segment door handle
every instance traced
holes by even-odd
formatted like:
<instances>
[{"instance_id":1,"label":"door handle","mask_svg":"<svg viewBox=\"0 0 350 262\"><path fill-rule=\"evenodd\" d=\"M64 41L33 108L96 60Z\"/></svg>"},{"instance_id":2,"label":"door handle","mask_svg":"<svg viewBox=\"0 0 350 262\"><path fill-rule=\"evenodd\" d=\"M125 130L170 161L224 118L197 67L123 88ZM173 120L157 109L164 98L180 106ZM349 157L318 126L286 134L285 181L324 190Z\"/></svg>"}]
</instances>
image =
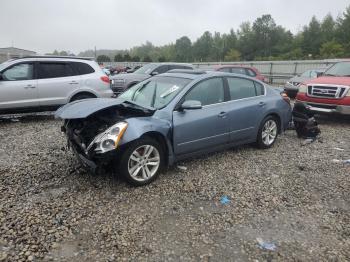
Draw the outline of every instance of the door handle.
<instances>
[{"instance_id":1,"label":"door handle","mask_svg":"<svg viewBox=\"0 0 350 262\"><path fill-rule=\"evenodd\" d=\"M78 84L78 82L76 81L73 81L69 82L69 84Z\"/></svg>"},{"instance_id":2,"label":"door handle","mask_svg":"<svg viewBox=\"0 0 350 262\"><path fill-rule=\"evenodd\" d=\"M29 84L24 87L25 88L35 88L35 85L34 85Z\"/></svg>"},{"instance_id":3,"label":"door handle","mask_svg":"<svg viewBox=\"0 0 350 262\"><path fill-rule=\"evenodd\" d=\"M227 114L226 112L220 112L218 115L218 117L223 118L224 118L228 115Z\"/></svg>"},{"instance_id":4,"label":"door handle","mask_svg":"<svg viewBox=\"0 0 350 262\"><path fill-rule=\"evenodd\" d=\"M263 107L267 104L264 102L259 102L259 104L257 104L261 107Z\"/></svg>"}]
</instances>

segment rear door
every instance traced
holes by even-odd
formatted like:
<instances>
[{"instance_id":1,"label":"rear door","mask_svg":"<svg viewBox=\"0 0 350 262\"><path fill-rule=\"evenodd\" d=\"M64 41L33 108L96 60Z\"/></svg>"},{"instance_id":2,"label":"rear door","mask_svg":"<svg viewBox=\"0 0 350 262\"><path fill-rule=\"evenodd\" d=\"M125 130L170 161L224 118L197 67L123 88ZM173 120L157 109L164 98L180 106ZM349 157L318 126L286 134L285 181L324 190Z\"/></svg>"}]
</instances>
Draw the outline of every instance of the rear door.
<instances>
[{"instance_id":1,"label":"rear door","mask_svg":"<svg viewBox=\"0 0 350 262\"><path fill-rule=\"evenodd\" d=\"M227 143L229 138L229 126L225 103L224 81L220 76L215 78L207 79L195 85L184 97L182 102L188 100L196 100L201 102L203 107L200 109L177 111L173 111L174 149L176 155L180 155L208 149Z\"/></svg>"},{"instance_id":2,"label":"rear door","mask_svg":"<svg viewBox=\"0 0 350 262\"><path fill-rule=\"evenodd\" d=\"M40 102L40 105L45 106L53 106L60 105L64 104L68 102L68 98L72 92L80 88L81 78L78 74L74 69L70 63L62 62L49 62L40 61L38 64L38 90Z\"/></svg>"},{"instance_id":3,"label":"rear door","mask_svg":"<svg viewBox=\"0 0 350 262\"><path fill-rule=\"evenodd\" d=\"M2 80L0 80L0 109L8 109L21 108L34 107L39 106L38 98L37 81L35 78L35 64L32 62L24 62L13 65L6 69L2 71Z\"/></svg>"},{"instance_id":4,"label":"rear door","mask_svg":"<svg viewBox=\"0 0 350 262\"><path fill-rule=\"evenodd\" d=\"M243 78L235 77L226 77L228 87L230 95L230 102L227 102L230 127L230 142L243 143L246 141L254 140L256 132L260 125L265 110L266 102L265 89L263 85L255 81Z\"/></svg>"}]
</instances>

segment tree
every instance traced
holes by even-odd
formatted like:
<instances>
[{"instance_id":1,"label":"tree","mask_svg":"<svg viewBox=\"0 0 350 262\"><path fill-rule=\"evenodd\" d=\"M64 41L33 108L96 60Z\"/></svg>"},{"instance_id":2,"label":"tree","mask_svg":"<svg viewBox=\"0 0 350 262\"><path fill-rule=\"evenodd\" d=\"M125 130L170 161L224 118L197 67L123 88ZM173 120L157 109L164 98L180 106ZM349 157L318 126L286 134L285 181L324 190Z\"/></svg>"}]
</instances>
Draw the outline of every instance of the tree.
<instances>
[{"instance_id":1,"label":"tree","mask_svg":"<svg viewBox=\"0 0 350 262\"><path fill-rule=\"evenodd\" d=\"M143 58L143 62L152 62L152 59L147 55Z\"/></svg>"},{"instance_id":2,"label":"tree","mask_svg":"<svg viewBox=\"0 0 350 262\"><path fill-rule=\"evenodd\" d=\"M321 36L322 35L321 28L319 21L317 20L315 16L314 16L308 26L305 26L303 32L303 41L301 47L305 55L307 56L311 55L312 57L316 57L319 55L319 51L322 43Z\"/></svg>"},{"instance_id":3,"label":"tree","mask_svg":"<svg viewBox=\"0 0 350 262\"><path fill-rule=\"evenodd\" d=\"M116 56L115 54L114 61L117 62L123 62L123 57L119 52Z\"/></svg>"},{"instance_id":4,"label":"tree","mask_svg":"<svg viewBox=\"0 0 350 262\"><path fill-rule=\"evenodd\" d=\"M339 58L343 56L344 54L344 49L342 45L338 43L334 40L322 44L322 45L320 49L320 54L322 58Z\"/></svg>"},{"instance_id":5,"label":"tree","mask_svg":"<svg viewBox=\"0 0 350 262\"><path fill-rule=\"evenodd\" d=\"M230 49L228 53L225 55L224 60L230 62L235 61L239 61L241 56L241 54L238 50L234 49Z\"/></svg>"},{"instance_id":6,"label":"tree","mask_svg":"<svg viewBox=\"0 0 350 262\"><path fill-rule=\"evenodd\" d=\"M272 15L264 15L261 17L256 19L252 26L254 51L252 50L255 54L255 56L267 57L272 55L272 47L274 43L273 39L274 40L277 40L275 36L274 36L276 29L276 24L274 20L271 16Z\"/></svg>"},{"instance_id":7,"label":"tree","mask_svg":"<svg viewBox=\"0 0 350 262\"><path fill-rule=\"evenodd\" d=\"M322 42L324 43L326 42L331 41L335 38L336 34L336 24L331 14L329 14L322 20L321 27L321 32Z\"/></svg>"},{"instance_id":8,"label":"tree","mask_svg":"<svg viewBox=\"0 0 350 262\"><path fill-rule=\"evenodd\" d=\"M188 62L192 60L192 45L191 40L186 36L184 36L176 40L175 47L175 60L179 62Z\"/></svg>"},{"instance_id":9,"label":"tree","mask_svg":"<svg viewBox=\"0 0 350 262\"><path fill-rule=\"evenodd\" d=\"M158 62L166 62L166 58L164 56L160 56L158 59Z\"/></svg>"},{"instance_id":10,"label":"tree","mask_svg":"<svg viewBox=\"0 0 350 262\"><path fill-rule=\"evenodd\" d=\"M213 45L213 41L212 34L208 31L206 31L201 37L197 39L193 46L193 51L195 59L195 60L200 61L209 61L210 59L210 54L212 53Z\"/></svg>"},{"instance_id":11,"label":"tree","mask_svg":"<svg viewBox=\"0 0 350 262\"><path fill-rule=\"evenodd\" d=\"M110 62L111 60L108 56L104 55L99 55L97 58L97 62L100 63L106 62Z\"/></svg>"},{"instance_id":12,"label":"tree","mask_svg":"<svg viewBox=\"0 0 350 262\"><path fill-rule=\"evenodd\" d=\"M131 61L131 55L130 57L129 53L126 53L123 58L124 61L127 62Z\"/></svg>"},{"instance_id":13,"label":"tree","mask_svg":"<svg viewBox=\"0 0 350 262\"><path fill-rule=\"evenodd\" d=\"M237 44L238 49L241 53L241 56L243 60L253 60L255 55L255 44L253 43L254 39L253 41L254 36L252 30L251 25L249 22L245 22L240 25L240 28L237 33L238 35L238 46Z\"/></svg>"},{"instance_id":14,"label":"tree","mask_svg":"<svg viewBox=\"0 0 350 262\"><path fill-rule=\"evenodd\" d=\"M350 10L350 5L343 14L343 16L338 19L337 24L338 26L336 36L337 34L337 39L339 43L343 45L345 51L345 55L348 56L350 56Z\"/></svg>"},{"instance_id":15,"label":"tree","mask_svg":"<svg viewBox=\"0 0 350 262\"><path fill-rule=\"evenodd\" d=\"M132 62L140 62L140 57L138 56L133 56L131 59Z\"/></svg>"}]
</instances>

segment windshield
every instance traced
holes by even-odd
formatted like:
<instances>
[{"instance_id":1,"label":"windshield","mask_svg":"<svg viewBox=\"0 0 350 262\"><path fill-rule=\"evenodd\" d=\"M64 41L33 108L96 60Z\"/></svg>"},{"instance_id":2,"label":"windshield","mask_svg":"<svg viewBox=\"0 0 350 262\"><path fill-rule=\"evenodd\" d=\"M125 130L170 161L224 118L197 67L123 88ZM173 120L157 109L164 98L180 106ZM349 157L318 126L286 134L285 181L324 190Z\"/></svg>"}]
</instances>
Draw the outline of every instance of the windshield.
<instances>
[{"instance_id":1,"label":"windshield","mask_svg":"<svg viewBox=\"0 0 350 262\"><path fill-rule=\"evenodd\" d=\"M147 64L136 70L134 73L139 74L150 74L157 66L157 64L149 63L151 64Z\"/></svg>"},{"instance_id":2,"label":"windshield","mask_svg":"<svg viewBox=\"0 0 350 262\"><path fill-rule=\"evenodd\" d=\"M129 101L135 102L136 104L147 107L151 107L159 109L167 105L191 80L189 79L170 77L153 77L134 86L129 89L121 95L119 97Z\"/></svg>"},{"instance_id":3,"label":"windshield","mask_svg":"<svg viewBox=\"0 0 350 262\"><path fill-rule=\"evenodd\" d=\"M0 71L1 71L9 65L12 60L9 60L0 64Z\"/></svg>"},{"instance_id":4,"label":"windshield","mask_svg":"<svg viewBox=\"0 0 350 262\"><path fill-rule=\"evenodd\" d=\"M338 77L345 76L350 76L350 62L339 62L341 63L337 63L327 70L324 74L326 76L340 76Z\"/></svg>"}]
</instances>

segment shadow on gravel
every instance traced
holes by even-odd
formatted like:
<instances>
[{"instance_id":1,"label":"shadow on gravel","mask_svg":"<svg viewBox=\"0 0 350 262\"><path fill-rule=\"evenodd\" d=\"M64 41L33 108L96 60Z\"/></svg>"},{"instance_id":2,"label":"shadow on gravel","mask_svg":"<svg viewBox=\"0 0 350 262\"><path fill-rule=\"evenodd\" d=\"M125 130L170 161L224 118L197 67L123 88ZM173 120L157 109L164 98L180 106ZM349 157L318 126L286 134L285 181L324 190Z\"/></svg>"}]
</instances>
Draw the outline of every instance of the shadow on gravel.
<instances>
[{"instance_id":1,"label":"shadow on gravel","mask_svg":"<svg viewBox=\"0 0 350 262\"><path fill-rule=\"evenodd\" d=\"M0 115L0 123L8 123L27 122L31 122L49 120L53 120L54 118L54 112L42 112L38 113L30 113L16 114Z\"/></svg>"},{"instance_id":2,"label":"shadow on gravel","mask_svg":"<svg viewBox=\"0 0 350 262\"><path fill-rule=\"evenodd\" d=\"M350 116L336 115L316 115L316 118L320 124L333 124L331 123L340 124L349 124L350 126Z\"/></svg>"}]
</instances>

